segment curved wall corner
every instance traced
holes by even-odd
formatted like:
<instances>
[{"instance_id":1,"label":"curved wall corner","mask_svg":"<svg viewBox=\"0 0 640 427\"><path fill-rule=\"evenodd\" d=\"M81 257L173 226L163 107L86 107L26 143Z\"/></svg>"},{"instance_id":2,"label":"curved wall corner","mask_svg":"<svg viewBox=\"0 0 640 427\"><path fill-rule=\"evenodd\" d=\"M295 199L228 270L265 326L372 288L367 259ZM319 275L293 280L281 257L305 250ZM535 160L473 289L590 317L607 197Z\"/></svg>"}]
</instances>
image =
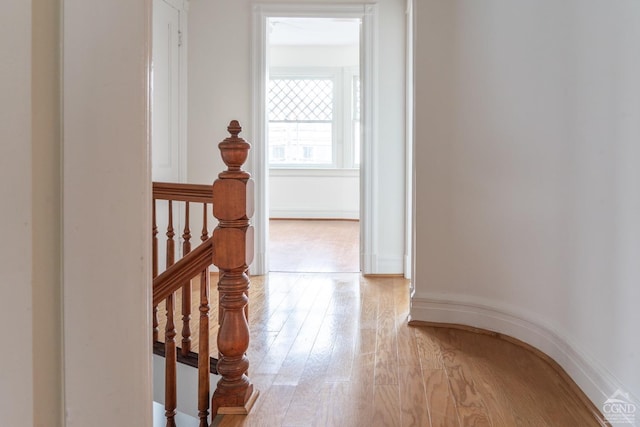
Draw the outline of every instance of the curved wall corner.
<instances>
[{"instance_id":1,"label":"curved wall corner","mask_svg":"<svg viewBox=\"0 0 640 427\"><path fill-rule=\"evenodd\" d=\"M607 4L594 0L559 2L549 0L480 1L414 1L414 178L414 296L411 313L414 320L462 324L503 333L535 347L557 362L599 409L618 389L640 408L640 309L640 220L640 78L640 57L635 40L640 39L640 2L624 1Z\"/></svg>"}]
</instances>

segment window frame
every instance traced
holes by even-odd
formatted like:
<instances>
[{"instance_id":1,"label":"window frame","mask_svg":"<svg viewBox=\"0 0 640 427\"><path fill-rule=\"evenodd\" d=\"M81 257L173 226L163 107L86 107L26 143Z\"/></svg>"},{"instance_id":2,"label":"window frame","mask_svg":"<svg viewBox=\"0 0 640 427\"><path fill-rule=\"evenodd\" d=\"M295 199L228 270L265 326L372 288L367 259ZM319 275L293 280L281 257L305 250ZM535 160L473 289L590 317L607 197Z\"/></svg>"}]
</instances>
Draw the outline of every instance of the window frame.
<instances>
[{"instance_id":1,"label":"window frame","mask_svg":"<svg viewBox=\"0 0 640 427\"><path fill-rule=\"evenodd\" d=\"M269 79L333 79L333 87L332 136L332 160L331 164L307 163L271 163L268 158L268 168L273 169L359 169L359 163L355 162L355 147L352 116L352 109L354 104L352 84L354 76L359 76L359 67L317 67L271 67L269 71ZM267 130L266 135L267 143L267 156L270 157L269 128L269 111L265 111Z\"/></svg>"}]
</instances>

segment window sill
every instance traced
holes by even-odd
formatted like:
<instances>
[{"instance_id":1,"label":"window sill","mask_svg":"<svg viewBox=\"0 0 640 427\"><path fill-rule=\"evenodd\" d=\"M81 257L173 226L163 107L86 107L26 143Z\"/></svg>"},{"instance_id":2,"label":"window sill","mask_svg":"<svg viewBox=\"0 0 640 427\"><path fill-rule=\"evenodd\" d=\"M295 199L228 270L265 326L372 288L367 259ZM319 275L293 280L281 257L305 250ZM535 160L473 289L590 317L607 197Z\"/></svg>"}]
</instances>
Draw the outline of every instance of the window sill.
<instances>
[{"instance_id":1,"label":"window sill","mask_svg":"<svg viewBox=\"0 0 640 427\"><path fill-rule=\"evenodd\" d=\"M358 169L315 168L269 168L269 177L359 177L360 170Z\"/></svg>"}]
</instances>

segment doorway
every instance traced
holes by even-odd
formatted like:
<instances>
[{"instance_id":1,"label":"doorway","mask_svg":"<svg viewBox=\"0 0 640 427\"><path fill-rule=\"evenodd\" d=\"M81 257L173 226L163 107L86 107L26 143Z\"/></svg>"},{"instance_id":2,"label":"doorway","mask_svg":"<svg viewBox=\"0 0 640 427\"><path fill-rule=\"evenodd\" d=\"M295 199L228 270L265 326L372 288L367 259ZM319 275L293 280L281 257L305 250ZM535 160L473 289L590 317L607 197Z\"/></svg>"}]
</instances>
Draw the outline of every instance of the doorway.
<instances>
[{"instance_id":1,"label":"doorway","mask_svg":"<svg viewBox=\"0 0 640 427\"><path fill-rule=\"evenodd\" d=\"M359 237L360 95L360 18L307 17L269 17L267 21L268 36L267 53L267 95L265 105L267 158L269 169L269 270L295 272L359 272Z\"/></svg>"},{"instance_id":2,"label":"doorway","mask_svg":"<svg viewBox=\"0 0 640 427\"><path fill-rule=\"evenodd\" d=\"M271 218L338 220L357 221L359 239L357 243L358 261L354 271L368 272L373 219L372 198L373 166L371 149L374 132L374 63L375 5L265 5L254 7L254 91L253 155L252 168L256 181L256 213L254 220L257 229L253 274L264 274L270 270L269 249L270 222ZM353 58L339 64L340 56L351 50ZM339 34L350 34L350 42L340 41ZM335 46L341 44L342 54L337 54ZM294 136L286 142L282 135ZM319 62L322 57L330 58L323 63Z\"/></svg>"}]
</instances>

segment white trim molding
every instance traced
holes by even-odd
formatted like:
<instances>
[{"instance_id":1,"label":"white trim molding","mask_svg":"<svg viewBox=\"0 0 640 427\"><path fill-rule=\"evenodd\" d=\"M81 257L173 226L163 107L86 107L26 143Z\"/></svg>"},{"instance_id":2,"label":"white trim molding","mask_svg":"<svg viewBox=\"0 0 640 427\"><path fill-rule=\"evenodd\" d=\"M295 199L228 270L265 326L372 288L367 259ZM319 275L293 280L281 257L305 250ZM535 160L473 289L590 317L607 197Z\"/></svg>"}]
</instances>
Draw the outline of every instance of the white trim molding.
<instances>
[{"instance_id":1,"label":"white trim molding","mask_svg":"<svg viewBox=\"0 0 640 427\"><path fill-rule=\"evenodd\" d=\"M378 208L376 195L379 194L377 150L378 144L378 136L376 130L376 125L378 117L378 103L377 58L375 54L378 50L377 41L378 28L377 9L375 5L367 4L364 8L364 15L362 19L361 38L361 87L362 91L361 110L362 141L361 150L361 230L360 234L361 244L361 269L364 274L379 274L376 260L379 247L377 230L379 229L378 220Z\"/></svg>"},{"instance_id":2,"label":"white trim molding","mask_svg":"<svg viewBox=\"0 0 640 427\"><path fill-rule=\"evenodd\" d=\"M499 304L483 298L449 294L430 293L426 295L414 296L411 302L410 316L412 321L418 321L469 326L495 332L515 338L537 349L548 356L560 365L597 408L601 408L606 399L619 390L625 389L621 381L611 375L606 368L575 345L567 335L557 330L532 314L517 308ZM637 396L632 400L638 402Z\"/></svg>"},{"instance_id":3,"label":"white trim molding","mask_svg":"<svg viewBox=\"0 0 640 427\"><path fill-rule=\"evenodd\" d=\"M315 169L293 168L271 168L268 174L272 177L316 177L346 178L354 178L358 177L360 173L358 169Z\"/></svg>"},{"instance_id":4,"label":"white trim molding","mask_svg":"<svg viewBox=\"0 0 640 427\"><path fill-rule=\"evenodd\" d=\"M269 169L265 143L266 131L266 119L263 107L266 103L266 84L268 77L268 50L266 46L268 42L267 21L267 16L264 11L264 5L256 4L253 11L252 66L252 84L253 102L252 127L253 142L247 167L256 179L255 192L255 198L256 208L253 221L256 229L254 245L254 260L250 267L250 273L254 275L260 275L268 272L268 255L267 250L269 230L269 217L267 209L268 203L268 182L267 178Z\"/></svg>"},{"instance_id":5,"label":"white trim molding","mask_svg":"<svg viewBox=\"0 0 640 427\"><path fill-rule=\"evenodd\" d=\"M179 177L181 182L187 182L187 155L188 135L187 131L188 115L188 22L189 0L183 0L178 2L180 6L179 10L180 22L180 36L179 59L180 66L179 91L179 106L180 125L179 154L180 164Z\"/></svg>"},{"instance_id":6,"label":"white trim molding","mask_svg":"<svg viewBox=\"0 0 640 427\"><path fill-rule=\"evenodd\" d=\"M397 272L402 272L404 261L405 260L403 256L384 256L379 254L372 258L373 263L372 267L375 272L371 274L386 275L394 275L399 273Z\"/></svg>"},{"instance_id":7,"label":"white trim molding","mask_svg":"<svg viewBox=\"0 0 640 427\"><path fill-rule=\"evenodd\" d=\"M280 208L282 209L270 209L270 217L276 219L312 219L335 220L352 220L357 221L359 216L359 211L341 210L328 210L291 208L293 209Z\"/></svg>"},{"instance_id":8,"label":"white trim molding","mask_svg":"<svg viewBox=\"0 0 640 427\"><path fill-rule=\"evenodd\" d=\"M414 233L415 227L415 168L414 160L415 154L414 127L414 115L415 111L414 98L414 38L415 34L414 27L414 15L413 10L414 0L407 0L406 9L406 67L405 71L406 87L406 109L405 128L406 144L405 161L406 173L405 177L406 193L405 222L405 255L404 270L405 278L410 279L413 277L414 269L414 262L413 255L415 247Z\"/></svg>"}]
</instances>

